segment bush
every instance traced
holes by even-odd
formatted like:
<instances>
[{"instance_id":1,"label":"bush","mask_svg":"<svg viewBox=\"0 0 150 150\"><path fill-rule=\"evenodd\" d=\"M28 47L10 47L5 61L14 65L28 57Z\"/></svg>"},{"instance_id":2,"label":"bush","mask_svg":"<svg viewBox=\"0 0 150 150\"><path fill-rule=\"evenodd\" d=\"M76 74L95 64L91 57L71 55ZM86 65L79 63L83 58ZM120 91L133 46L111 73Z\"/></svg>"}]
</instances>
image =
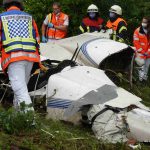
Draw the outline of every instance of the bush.
<instances>
[{"instance_id":1,"label":"bush","mask_svg":"<svg viewBox=\"0 0 150 150\"><path fill-rule=\"evenodd\" d=\"M20 111L17 111L13 108L7 109L9 110L5 110L2 108L0 108L0 129L4 131L5 131L5 133L11 134L15 134L17 135L32 131L38 127L39 125L36 120L35 118L35 113L32 111L25 111L25 107L21 106L22 107ZM36 121L36 124L35 122Z\"/></svg>"}]
</instances>

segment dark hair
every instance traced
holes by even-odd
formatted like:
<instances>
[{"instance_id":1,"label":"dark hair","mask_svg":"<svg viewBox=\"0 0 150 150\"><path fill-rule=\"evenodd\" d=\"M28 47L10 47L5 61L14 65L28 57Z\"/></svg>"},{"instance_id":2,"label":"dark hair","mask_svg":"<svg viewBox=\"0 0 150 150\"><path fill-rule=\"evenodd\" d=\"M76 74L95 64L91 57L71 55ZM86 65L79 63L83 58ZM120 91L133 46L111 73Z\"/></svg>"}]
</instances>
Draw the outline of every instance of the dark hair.
<instances>
[{"instance_id":1,"label":"dark hair","mask_svg":"<svg viewBox=\"0 0 150 150\"><path fill-rule=\"evenodd\" d=\"M19 8L21 9L19 10L24 10L24 8L22 4L18 2L10 2L12 3L8 3L4 5L5 10L6 9L8 9L12 6L15 6Z\"/></svg>"},{"instance_id":2,"label":"dark hair","mask_svg":"<svg viewBox=\"0 0 150 150\"><path fill-rule=\"evenodd\" d=\"M59 7L61 7L61 6L60 2L54 2L53 5L55 5Z\"/></svg>"},{"instance_id":3,"label":"dark hair","mask_svg":"<svg viewBox=\"0 0 150 150\"><path fill-rule=\"evenodd\" d=\"M145 19L148 21L147 32L148 38L150 38L150 17L149 16L146 16L142 18Z\"/></svg>"},{"instance_id":4,"label":"dark hair","mask_svg":"<svg viewBox=\"0 0 150 150\"><path fill-rule=\"evenodd\" d=\"M150 17L147 16L145 17L142 18L145 19L149 22L147 23L150 24Z\"/></svg>"}]
</instances>

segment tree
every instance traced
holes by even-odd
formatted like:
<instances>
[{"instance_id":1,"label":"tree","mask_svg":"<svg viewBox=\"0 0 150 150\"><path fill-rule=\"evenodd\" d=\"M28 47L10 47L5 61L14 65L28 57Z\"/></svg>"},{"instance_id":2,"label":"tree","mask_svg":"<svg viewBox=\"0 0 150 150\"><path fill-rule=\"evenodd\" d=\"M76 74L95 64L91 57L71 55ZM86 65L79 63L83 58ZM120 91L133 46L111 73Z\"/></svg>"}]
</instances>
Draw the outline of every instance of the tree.
<instances>
[{"instance_id":1,"label":"tree","mask_svg":"<svg viewBox=\"0 0 150 150\"><path fill-rule=\"evenodd\" d=\"M96 4L99 8L100 16L105 19L105 23L108 19L109 8L113 5L116 4L121 6L123 10L123 18L127 21L128 25L128 28L130 43L132 43L132 36L134 31L140 24L143 17L148 15L150 11L150 1L148 0L138 0L135 5L135 0L85 0L77 0L73 1L69 0L58 0L62 5L62 11L63 11L69 15L70 22L69 29L69 36L72 36L77 34L78 32L78 28L81 22L82 18L86 15L87 8L91 3ZM52 11L52 6L53 0L24 0L25 10L26 11L33 15L33 16L37 23L40 32L41 32L41 28L44 18L45 20L46 15ZM1 5L2 4L2 0L0 0ZM2 7L1 10L2 12Z\"/></svg>"}]
</instances>

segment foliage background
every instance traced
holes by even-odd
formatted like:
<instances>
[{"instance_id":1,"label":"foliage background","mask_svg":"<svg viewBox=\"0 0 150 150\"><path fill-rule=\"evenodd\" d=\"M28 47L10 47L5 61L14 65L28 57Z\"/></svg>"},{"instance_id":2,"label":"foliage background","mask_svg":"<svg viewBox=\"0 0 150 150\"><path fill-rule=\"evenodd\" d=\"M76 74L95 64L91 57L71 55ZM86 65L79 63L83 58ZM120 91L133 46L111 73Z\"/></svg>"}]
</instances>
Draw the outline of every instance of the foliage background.
<instances>
[{"instance_id":1,"label":"foliage background","mask_svg":"<svg viewBox=\"0 0 150 150\"><path fill-rule=\"evenodd\" d=\"M123 10L123 16L127 22L128 24L129 38L131 42L132 40L132 36L133 32L140 24L141 20L143 16L149 16L150 10L150 1L148 0L85 0L77 0L73 1L69 0L61 0L62 8L63 12L67 13L68 14L70 18L69 35L69 36L76 35L78 31L78 28L80 24L82 19L86 14L87 7L92 3L97 5L99 9L100 15L104 19L106 23L108 19L108 12L109 8L113 5L116 4L121 6ZM46 15L47 14L52 11L51 7L53 2L53 0L26 0L25 4L26 8L27 11L33 15L38 24L39 29L41 29L41 26L44 19Z\"/></svg>"},{"instance_id":2,"label":"foliage background","mask_svg":"<svg viewBox=\"0 0 150 150\"><path fill-rule=\"evenodd\" d=\"M141 20L143 16L149 16L150 14L150 1L148 0L58 0L62 5L62 11L68 14L70 19L69 31L68 36L72 36L77 34L78 32L78 28L80 24L82 19L86 14L87 7L91 4L96 4L99 8L100 15L107 23L108 17L108 11L111 6L115 4L119 5L122 7L123 11L123 16L126 21L127 21L128 25L129 37L131 43L132 41L132 36L133 32L140 24ZM32 14L38 25L39 31L41 34L41 29L42 23L46 15L52 11L52 4L55 0L24 0L25 10L31 14ZM1 13L3 11L2 7L1 9ZM1 4L3 0L0 0Z\"/></svg>"}]
</instances>

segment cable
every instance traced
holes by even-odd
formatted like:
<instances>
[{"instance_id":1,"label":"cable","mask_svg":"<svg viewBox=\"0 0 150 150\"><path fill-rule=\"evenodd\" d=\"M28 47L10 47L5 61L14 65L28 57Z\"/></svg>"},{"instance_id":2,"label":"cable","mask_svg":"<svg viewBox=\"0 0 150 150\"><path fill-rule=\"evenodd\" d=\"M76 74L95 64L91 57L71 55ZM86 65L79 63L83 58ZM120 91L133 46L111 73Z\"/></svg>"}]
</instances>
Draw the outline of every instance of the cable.
<instances>
[{"instance_id":1,"label":"cable","mask_svg":"<svg viewBox=\"0 0 150 150\"><path fill-rule=\"evenodd\" d=\"M6 88L2 97L0 101L1 104L3 100L7 91L8 87L10 87L9 84L3 84L5 83L1 84L6 86Z\"/></svg>"},{"instance_id":2,"label":"cable","mask_svg":"<svg viewBox=\"0 0 150 150\"><path fill-rule=\"evenodd\" d=\"M33 107L34 105L35 95L37 86L37 82L38 83L41 71L39 69L39 73L37 77L37 78L34 89L34 93L33 102Z\"/></svg>"},{"instance_id":3,"label":"cable","mask_svg":"<svg viewBox=\"0 0 150 150\"><path fill-rule=\"evenodd\" d=\"M8 88L7 86L2 97L0 101L1 104L3 100L7 91L7 87Z\"/></svg>"},{"instance_id":4,"label":"cable","mask_svg":"<svg viewBox=\"0 0 150 150\"><path fill-rule=\"evenodd\" d=\"M77 58L81 49L81 46L77 53L74 61L76 61Z\"/></svg>"},{"instance_id":5,"label":"cable","mask_svg":"<svg viewBox=\"0 0 150 150\"><path fill-rule=\"evenodd\" d=\"M50 99L54 96L56 95L56 89L54 89L54 93L50 96L45 99L48 101L50 101L47 99Z\"/></svg>"},{"instance_id":6,"label":"cable","mask_svg":"<svg viewBox=\"0 0 150 150\"><path fill-rule=\"evenodd\" d=\"M129 81L130 83L130 87L132 90L133 86L133 70L135 57L135 52L132 57L131 64L130 73L130 77Z\"/></svg>"},{"instance_id":7,"label":"cable","mask_svg":"<svg viewBox=\"0 0 150 150\"><path fill-rule=\"evenodd\" d=\"M72 62L78 50L79 46L78 42L77 45L77 47L71 59Z\"/></svg>"}]
</instances>

